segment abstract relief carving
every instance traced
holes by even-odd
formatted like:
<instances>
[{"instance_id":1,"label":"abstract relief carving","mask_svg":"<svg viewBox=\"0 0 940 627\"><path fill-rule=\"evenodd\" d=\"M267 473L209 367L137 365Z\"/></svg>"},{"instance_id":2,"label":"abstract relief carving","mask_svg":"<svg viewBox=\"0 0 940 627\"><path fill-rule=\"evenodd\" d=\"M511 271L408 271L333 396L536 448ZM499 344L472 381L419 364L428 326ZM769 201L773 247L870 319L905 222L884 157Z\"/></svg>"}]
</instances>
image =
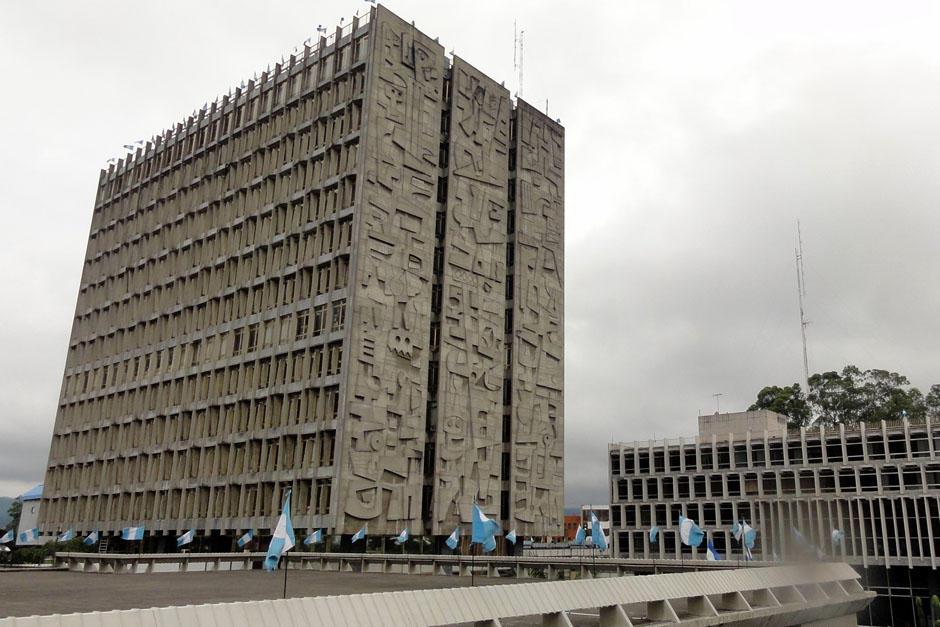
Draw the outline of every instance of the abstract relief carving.
<instances>
[{"instance_id":1,"label":"abstract relief carving","mask_svg":"<svg viewBox=\"0 0 940 627\"><path fill-rule=\"evenodd\" d=\"M428 345L440 117L444 55L441 47L381 7L376 10L376 49L365 107L371 118L365 143L365 179L362 183L354 290L344 429L346 459L342 460L337 531L350 534L368 521L371 534L396 534L408 523L413 533L420 533L425 427Z\"/></svg>"},{"instance_id":2,"label":"abstract relief carving","mask_svg":"<svg viewBox=\"0 0 940 627\"><path fill-rule=\"evenodd\" d=\"M502 448L502 383L504 374L505 262L509 136L509 92L457 57L452 70L451 132L441 319L440 383L438 399L439 431L437 437L433 529L436 534L449 533L457 522L469 522L474 498L487 513L499 518Z\"/></svg>"},{"instance_id":3,"label":"abstract relief carving","mask_svg":"<svg viewBox=\"0 0 940 627\"><path fill-rule=\"evenodd\" d=\"M561 531L563 485L563 436L564 268L563 264L564 188L564 131L527 104L519 100L517 116L517 182L514 283L513 412L512 483L511 490L514 516L520 530L532 528L556 533Z\"/></svg>"}]
</instances>

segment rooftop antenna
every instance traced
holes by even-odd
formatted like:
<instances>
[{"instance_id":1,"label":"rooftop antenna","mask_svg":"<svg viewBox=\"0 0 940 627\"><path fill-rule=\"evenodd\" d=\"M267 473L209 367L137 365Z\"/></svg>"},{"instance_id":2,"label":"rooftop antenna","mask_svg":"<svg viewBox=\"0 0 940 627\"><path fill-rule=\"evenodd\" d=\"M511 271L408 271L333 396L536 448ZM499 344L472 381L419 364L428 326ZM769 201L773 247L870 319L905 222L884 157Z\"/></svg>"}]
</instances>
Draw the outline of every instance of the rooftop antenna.
<instances>
[{"instance_id":1,"label":"rooftop antenna","mask_svg":"<svg viewBox=\"0 0 940 627\"><path fill-rule=\"evenodd\" d=\"M809 392L809 374L807 344L806 329L810 322L806 320L805 313L804 300L806 295L805 274L803 259L803 253L800 223L797 219L797 227L798 241L795 253L798 288L798 296L802 344L802 350L805 392L807 395Z\"/></svg>"},{"instance_id":2,"label":"rooftop antenna","mask_svg":"<svg viewBox=\"0 0 940 627\"><path fill-rule=\"evenodd\" d=\"M524 30L518 30L516 21L514 19L514 54L513 65L514 71L517 75L517 97L522 97L523 91L523 42Z\"/></svg>"},{"instance_id":3,"label":"rooftop antenna","mask_svg":"<svg viewBox=\"0 0 940 627\"><path fill-rule=\"evenodd\" d=\"M715 398L716 402L716 414L720 413L720 397L724 394L719 392L720 393L714 393L712 396Z\"/></svg>"}]
</instances>

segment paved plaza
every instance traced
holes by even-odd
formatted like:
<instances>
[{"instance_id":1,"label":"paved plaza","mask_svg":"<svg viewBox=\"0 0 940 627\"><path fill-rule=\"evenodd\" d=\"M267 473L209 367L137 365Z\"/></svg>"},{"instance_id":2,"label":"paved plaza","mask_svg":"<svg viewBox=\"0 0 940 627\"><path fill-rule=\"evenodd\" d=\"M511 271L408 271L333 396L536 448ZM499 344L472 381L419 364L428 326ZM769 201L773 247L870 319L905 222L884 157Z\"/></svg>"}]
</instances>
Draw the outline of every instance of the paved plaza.
<instances>
[{"instance_id":1,"label":"paved plaza","mask_svg":"<svg viewBox=\"0 0 940 627\"><path fill-rule=\"evenodd\" d=\"M252 571L168 573L127 575L79 573L64 571L26 572L0 572L0 617L82 612L257 600L282 598L284 580L283 571L269 573L259 570ZM288 575L288 597L300 597L459 587L470 586L470 578L457 576L335 572L291 570ZM518 583L525 580L476 577L475 584L480 585Z\"/></svg>"}]
</instances>

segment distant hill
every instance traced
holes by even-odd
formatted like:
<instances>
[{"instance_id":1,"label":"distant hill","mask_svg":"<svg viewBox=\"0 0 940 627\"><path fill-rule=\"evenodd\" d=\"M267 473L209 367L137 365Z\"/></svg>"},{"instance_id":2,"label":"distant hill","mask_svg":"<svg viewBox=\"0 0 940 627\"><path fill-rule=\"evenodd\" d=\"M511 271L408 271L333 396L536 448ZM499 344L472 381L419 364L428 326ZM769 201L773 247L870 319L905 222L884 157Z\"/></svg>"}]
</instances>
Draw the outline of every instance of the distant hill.
<instances>
[{"instance_id":1,"label":"distant hill","mask_svg":"<svg viewBox=\"0 0 940 627\"><path fill-rule=\"evenodd\" d=\"M7 513L7 512L11 504L15 499L12 497L0 497L0 528L4 527L11 521Z\"/></svg>"}]
</instances>

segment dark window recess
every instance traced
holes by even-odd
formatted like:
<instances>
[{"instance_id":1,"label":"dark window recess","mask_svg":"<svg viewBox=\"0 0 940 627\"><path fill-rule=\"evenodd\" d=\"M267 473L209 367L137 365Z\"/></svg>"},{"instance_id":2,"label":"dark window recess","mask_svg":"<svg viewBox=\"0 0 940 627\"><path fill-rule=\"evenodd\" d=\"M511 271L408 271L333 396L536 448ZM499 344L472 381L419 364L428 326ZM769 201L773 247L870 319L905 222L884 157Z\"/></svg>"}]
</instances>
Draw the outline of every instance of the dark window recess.
<instances>
[{"instance_id":1,"label":"dark window recess","mask_svg":"<svg viewBox=\"0 0 940 627\"><path fill-rule=\"evenodd\" d=\"M517 152L515 148L511 148L509 152L509 170L512 171L516 169Z\"/></svg>"},{"instance_id":2,"label":"dark window recess","mask_svg":"<svg viewBox=\"0 0 940 627\"><path fill-rule=\"evenodd\" d=\"M434 473L435 459L435 446L432 442L425 445L424 465L424 475L431 475Z\"/></svg>"},{"instance_id":3,"label":"dark window recess","mask_svg":"<svg viewBox=\"0 0 940 627\"><path fill-rule=\"evenodd\" d=\"M510 442L511 438L511 415L504 415L502 419L502 442ZM619 472L619 465L618 467L618 474Z\"/></svg>"},{"instance_id":4,"label":"dark window recess","mask_svg":"<svg viewBox=\"0 0 940 627\"><path fill-rule=\"evenodd\" d=\"M439 167L445 169L448 167L448 147L446 143L441 143L439 153Z\"/></svg>"},{"instance_id":5,"label":"dark window recess","mask_svg":"<svg viewBox=\"0 0 940 627\"><path fill-rule=\"evenodd\" d=\"M619 453L614 453L610 455L610 470L612 475L620 475L620 457ZM504 428L504 441L506 441L505 434L505 425ZM505 416L504 418L504 426L505 424Z\"/></svg>"},{"instance_id":6,"label":"dark window recess","mask_svg":"<svg viewBox=\"0 0 940 627\"><path fill-rule=\"evenodd\" d=\"M440 211L436 213L435 231L435 235L438 240L443 239L444 237L446 225L446 212Z\"/></svg>"},{"instance_id":7,"label":"dark window recess","mask_svg":"<svg viewBox=\"0 0 940 627\"><path fill-rule=\"evenodd\" d=\"M445 203L447 198L447 177L439 177L438 182L438 190L437 201L440 203Z\"/></svg>"},{"instance_id":8,"label":"dark window recess","mask_svg":"<svg viewBox=\"0 0 940 627\"><path fill-rule=\"evenodd\" d=\"M442 273L444 260L443 249L437 246L434 253L434 273L438 275Z\"/></svg>"},{"instance_id":9,"label":"dark window recess","mask_svg":"<svg viewBox=\"0 0 940 627\"><path fill-rule=\"evenodd\" d=\"M506 258L508 267L512 267L514 264L514 243L510 242L506 245L507 250L506 251Z\"/></svg>"},{"instance_id":10,"label":"dark window recess","mask_svg":"<svg viewBox=\"0 0 940 627\"><path fill-rule=\"evenodd\" d=\"M422 504L422 518L428 520L432 517L433 495L433 489L431 485L423 485Z\"/></svg>"},{"instance_id":11,"label":"dark window recess","mask_svg":"<svg viewBox=\"0 0 940 627\"><path fill-rule=\"evenodd\" d=\"M509 212L507 218L507 233L511 234L515 232L515 212Z\"/></svg>"},{"instance_id":12,"label":"dark window recess","mask_svg":"<svg viewBox=\"0 0 940 627\"><path fill-rule=\"evenodd\" d=\"M511 405L512 399L512 379L504 379L503 386L503 403L505 407Z\"/></svg>"},{"instance_id":13,"label":"dark window recess","mask_svg":"<svg viewBox=\"0 0 940 627\"><path fill-rule=\"evenodd\" d=\"M510 452L503 452L501 458L501 478L504 482L509 480L510 464Z\"/></svg>"},{"instance_id":14,"label":"dark window recess","mask_svg":"<svg viewBox=\"0 0 940 627\"><path fill-rule=\"evenodd\" d=\"M439 312L441 311L442 303L442 287L439 283L432 286L432 304L431 302L432 311Z\"/></svg>"},{"instance_id":15,"label":"dark window recess","mask_svg":"<svg viewBox=\"0 0 940 627\"><path fill-rule=\"evenodd\" d=\"M513 327L513 309L507 309L505 316L505 326L504 333L508 334L512 333Z\"/></svg>"},{"instance_id":16,"label":"dark window recess","mask_svg":"<svg viewBox=\"0 0 940 627\"><path fill-rule=\"evenodd\" d=\"M512 300L514 293L514 286L513 275L508 275L506 278L506 283L505 298L508 300Z\"/></svg>"},{"instance_id":17,"label":"dark window recess","mask_svg":"<svg viewBox=\"0 0 940 627\"><path fill-rule=\"evenodd\" d=\"M500 518L503 520L508 520L509 516L509 491L504 489L501 493L500 514Z\"/></svg>"},{"instance_id":18,"label":"dark window recess","mask_svg":"<svg viewBox=\"0 0 940 627\"><path fill-rule=\"evenodd\" d=\"M429 369L428 381L429 395L434 396L436 395L438 387L438 377L439 377L437 365L433 363Z\"/></svg>"},{"instance_id":19,"label":"dark window recess","mask_svg":"<svg viewBox=\"0 0 940 627\"><path fill-rule=\"evenodd\" d=\"M508 181L507 192L507 197L510 203L515 202L516 198L516 184L515 179L511 179Z\"/></svg>"}]
</instances>

